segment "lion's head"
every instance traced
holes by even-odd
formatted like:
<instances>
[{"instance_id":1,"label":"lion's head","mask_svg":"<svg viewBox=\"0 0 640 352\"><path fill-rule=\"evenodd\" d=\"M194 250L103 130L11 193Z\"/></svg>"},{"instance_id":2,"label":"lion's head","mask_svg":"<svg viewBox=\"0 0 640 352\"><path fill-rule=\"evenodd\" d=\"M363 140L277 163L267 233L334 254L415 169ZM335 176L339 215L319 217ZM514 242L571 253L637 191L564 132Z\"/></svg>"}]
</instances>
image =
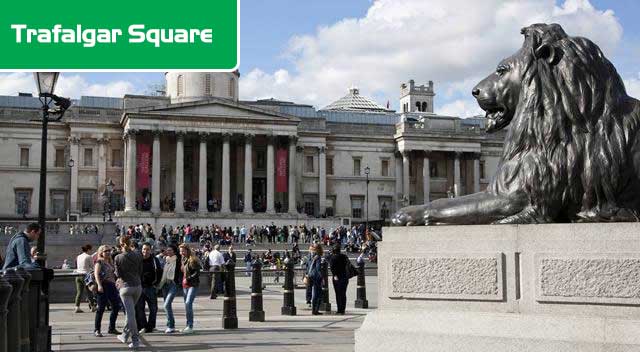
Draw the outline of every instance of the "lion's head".
<instances>
[{"instance_id":1,"label":"lion's head","mask_svg":"<svg viewBox=\"0 0 640 352\"><path fill-rule=\"evenodd\" d=\"M579 37L569 37L559 24L535 24L520 30L525 37L524 45L513 55L501 61L493 72L474 87L472 93L482 109L486 112L488 132L494 132L508 126L516 115L525 113L531 116L538 116L563 110L566 116L561 116L581 129L589 129L594 123L593 118L602 113L604 105L608 103L616 105L616 100L626 96L623 84L614 67L604 56L599 48L588 39Z\"/></svg>"}]
</instances>

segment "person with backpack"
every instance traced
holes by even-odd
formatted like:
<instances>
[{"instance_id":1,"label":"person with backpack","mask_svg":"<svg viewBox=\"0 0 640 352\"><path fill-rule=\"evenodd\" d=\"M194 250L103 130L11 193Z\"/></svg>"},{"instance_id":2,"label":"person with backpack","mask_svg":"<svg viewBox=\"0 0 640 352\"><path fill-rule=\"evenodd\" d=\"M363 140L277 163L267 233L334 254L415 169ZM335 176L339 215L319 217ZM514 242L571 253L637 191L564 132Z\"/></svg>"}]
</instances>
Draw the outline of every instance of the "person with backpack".
<instances>
[{"instance_id":1,"label":"person with backpack","mask_svg":"<svg viewBox=\"0 0 640 352\"><path fill-rule=\"evenodd\" d=\"M323 250L321 244L317 244L310 247L310 250L312 257L308 265L307 274L312 291L312 297L311 301L312 305L312 315L321 315L319 310L322 299L322 283L323 279L321 269Z\"/></svg>"},{"instance_id":2,"label":"person with backpack","mask_svg":"<svg viewBox=\"0 0 640 352\"><path fill-rule=\"evenodd\" d=\"M141 278L142 288L142 293L136 305L136 315L137 325L140 333L150 333L155 330L158 307L157 300L156 285L160 282L162 275L162 269L160 261L153 255L150 243L144 243L142 247L142 274ZM147 320L145 312L145 303L149 309L149 315Z\"/></svg>"},{"instance_id":3,"label":"person with backpack","mask_svg":"<svg viewBox=\"0 0 640 352\"><path fill-rule=\"evenodd\" d=\"M336 243L332 250L332 254L329 260L329 263L332 274L332 280L336 298L337 308L337 315L345 315L346 301L347 301L346 294L348 284L350 278L356 275L355 269L346 255L341 253L341 247L339 243Z\"/></svg>"},{"instance_id":4,"label":"person with backpack","mask_svg":"<svg viewBox=\"0 0 640 352\"><path fill-rule=\"evenodd\" d=\"M95 317L94 334L97 337L103 337L101 330L101 323L104 312L108 302L111 306L111 311L109 321L109 326L108 333L114 335L121 334L117 331L115 326L120 306L116 284L115 270L113 264L111 256L111 249L105 245L98 247L96 263L93 272L86 274L92 278L89 283L94 282L97 287L96 290L97 308Z\"/></svg>"},{"instance_id":5,"label":"person with backpack","mask_svg":"<svg viewBox=\"0 0 640 352\"><path fill-rule=\"evenodd\" d=\"M30 242L37 241L40 235L41 231L40 227L38 223L32 223L27 226L26 230L14 235L10 240L6 248L6 257L2 269L4 270L20 266L26 269L29 268L37 268L38 264L32 261Z\"/></svg>"}]
</instances>

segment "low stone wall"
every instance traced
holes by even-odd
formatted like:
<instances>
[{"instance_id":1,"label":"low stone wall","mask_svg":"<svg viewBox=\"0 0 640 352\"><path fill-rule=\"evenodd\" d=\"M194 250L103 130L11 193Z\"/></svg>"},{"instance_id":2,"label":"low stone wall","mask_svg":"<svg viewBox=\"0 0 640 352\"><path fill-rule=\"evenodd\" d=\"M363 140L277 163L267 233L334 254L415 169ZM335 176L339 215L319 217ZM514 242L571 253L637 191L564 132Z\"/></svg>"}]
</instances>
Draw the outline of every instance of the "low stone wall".
<instances>
[{"instance_id":1,"label":"low stone wall","mask_svg":"<svg viewBox=\"0 0 640 352\"><path fill-rule=\"evenodd\" d=\"M640 223L503 225L479 226L403 227L384 228L385 240L379 246L378 279L378 310L368 314L361 328L356 333L356 351L554 351L640 351L640 227Z\"/></svg>"}]
</instances>

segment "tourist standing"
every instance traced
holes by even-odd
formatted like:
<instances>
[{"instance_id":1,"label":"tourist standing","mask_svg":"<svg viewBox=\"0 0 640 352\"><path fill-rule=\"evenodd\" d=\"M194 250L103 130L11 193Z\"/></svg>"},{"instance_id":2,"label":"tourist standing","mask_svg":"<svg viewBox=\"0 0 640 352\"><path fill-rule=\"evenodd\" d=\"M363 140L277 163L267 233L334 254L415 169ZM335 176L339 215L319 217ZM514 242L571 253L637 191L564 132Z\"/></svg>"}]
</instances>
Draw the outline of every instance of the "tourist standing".
<instances>
[{"instance_id":1,"label":"tourist standing","mask_svg":"<svg viewBox=\"0 0 640 352\"><path fill-rule=\"evenodd\" d=\"M322 283L323 279L321 271L321 265L323 253L322 247L319 243L310 247L310 251L312 254L312 258L308 266L307 275L309 277L310 283L312 290L312 297L311 301L312 305L312 315L320 315L319 309L322 299Z\"/></svg>"},{"instance_id":2,"label":"tourist standing","mask_svg":"<svg viewBox=\"0 0 640 352\"><path fill-rule=\"evenodd\" d=\"M177 293L177 289L182 282L181 259L178 253L178 250L175 244L170 244L165 251L165 263L163 269L162 277L159 286L163 291L164 304L163 305L166 314L167 324L167 328L164 332L168 334L176 332L175 325L175 320L172 308L172 303Z\"/></svg>"},{"instance_id":3,"label":"tourist standing","mask_svg":"<svg viewBox=\"0 0 640 352\"><path fill-rule=\"evenodd\" d=\"M142 274L141 278L142 288L142 293L136 305L136 318L138 327L140 333L152 333L156 326L157 309L158 311L157 300L156 286L160 281L163 273L160 261L156 257L152 255L152 249L150 243L145 243L142 247ZM145 303L149 309L149 315L147 320L145 312Z\"/></svg>"},{"instance_id":4,"label":"tourist standing","mask_svg":"<svg viewBox=\"0 0 640 352\"><path fill-rule=\"evenodd\" d=\"M98 248L96 262L94 268L94 279L97 286L96 296L97 302L97 308L95 317L94 334L97 337L102 337L101 328L101 323L104 312L108 303L111 307L111 311L109 321L108 333L115 335L121 334L116 329L115 325L120 307L120 302L118 298L118 293L115 282L116 282L115 271L112 260L111 254L111 250L107 245L103 245Z\"/></svg>"},{"instance_id":5,"label":"tourist standing","mask_svg":"<svg viewBox=\"0 0 640 352\"><path fill-rule=\"evenodd\" d=\"M223 265L225 261L223 255L219 250L221 245L216 244L213 249L209 254L208 258L209 262L210 271L214 273L213 276L211 290L212 294L223 294L223 288L222 275L216 273L220 273Z\"/></svg>"},{"instance_id":6,"label":"tourist standing","mask_svg":"<svg viewBox=\"0 0 640 352\"><path fill-rule=\"evenodd\" d=\"M351 266L349 259L346 255L341 253L341 249L340 244L336 244L332 249L332 254L329 260L329 264L331 269L333 285L336 297L337 309L337 314L344 315L346 306L346 293L349 280L348 268Z\"/></svg>"},{"instance_id":7,"label":"tourist standing","mask_svg":"<svg viewBox=\"0 0 640 352\"><path fill-rule=\"evenodd\" d=\"M139 336L136 319L135 307L142 293L141 279L142 271L142 256L132 250L130 239L126 237L121 237L119 244L123 253L117 255L114 263L120 297L123 304L126 316L126 324L123 330L123 333L117 336L120 341L127 344L130 337L132 343L128 344L129 348L135 348L139 347Z\"/></svg>"},{"instance_id":8,"label":"tourist standing","mask_svg":"<svg viewBox=\"0 0 640 352\"><path fill-rule=\"evenodd\" d=\"M185 305L186 317L186 326L182 331L183 334L189 334L193 333L194 316L193 307L193 303L196 297L197 291L199 284L199 278L201 267L200 262L197 256L193 255L192 251L188 245L183 244L179 247L182 258L182 271L184 275L182 283L183 293L183 297Z\"/></svg>"},{"instance_id":9,"label":"tourist standing","mask_svg":"<svg viewBox=\"0 0 640 352\"><path fill-rule=\"evenodd\" d=\"M86 289L86 287L84 279L86 274L92 271L93 263L92 256L88 253L92 248L91 244L87 244L81 247L82 253L76 257L76 269L75 273L79 274L75 279L76 290L75 305L75 313L80 313L84 312L80 309L80 305L83 292L86 290L89 302L89 307L93 312L95 308L92 301L92 292Z\"/></svg>"}]
</instances>

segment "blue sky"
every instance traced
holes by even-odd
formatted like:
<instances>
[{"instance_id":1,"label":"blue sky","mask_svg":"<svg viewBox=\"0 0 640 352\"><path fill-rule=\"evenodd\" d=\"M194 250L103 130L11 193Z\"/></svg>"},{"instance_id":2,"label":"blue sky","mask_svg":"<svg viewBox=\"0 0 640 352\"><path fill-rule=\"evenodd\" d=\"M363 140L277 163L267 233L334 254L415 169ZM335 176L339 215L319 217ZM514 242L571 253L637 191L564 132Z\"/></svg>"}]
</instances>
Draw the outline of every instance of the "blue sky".
<instances>
[{"instance_id":1,"label":"blue sky","mask_svg":"<svg viewBox=\"0 0 640 352\"><path fill-rule=\"evenodd\" d=\"M585 35L600 45L621 74L631 94L640 97L640 3L636 0L382 0L325 0L321 1L283 0L241 0L241 70L240 92L243 99L272 97L323 106L345 94L350 85L358 86L361 92L383 105L388 101L397 109L399 84L413 78L418 84L434 80L436 87L436 112L464 117L477 113L478 109L469 92L474 84L493 69L500 59L516 50L521 43L519 28L533 22L559 22L570 35ZM152 83L163 82L163 73L65 73L60 88L68 95L121 95L125 92L144 93ZM16 74L0 76L0 94L11 94L30 89L31 78Z\"/></svg>"}]
</instances>

